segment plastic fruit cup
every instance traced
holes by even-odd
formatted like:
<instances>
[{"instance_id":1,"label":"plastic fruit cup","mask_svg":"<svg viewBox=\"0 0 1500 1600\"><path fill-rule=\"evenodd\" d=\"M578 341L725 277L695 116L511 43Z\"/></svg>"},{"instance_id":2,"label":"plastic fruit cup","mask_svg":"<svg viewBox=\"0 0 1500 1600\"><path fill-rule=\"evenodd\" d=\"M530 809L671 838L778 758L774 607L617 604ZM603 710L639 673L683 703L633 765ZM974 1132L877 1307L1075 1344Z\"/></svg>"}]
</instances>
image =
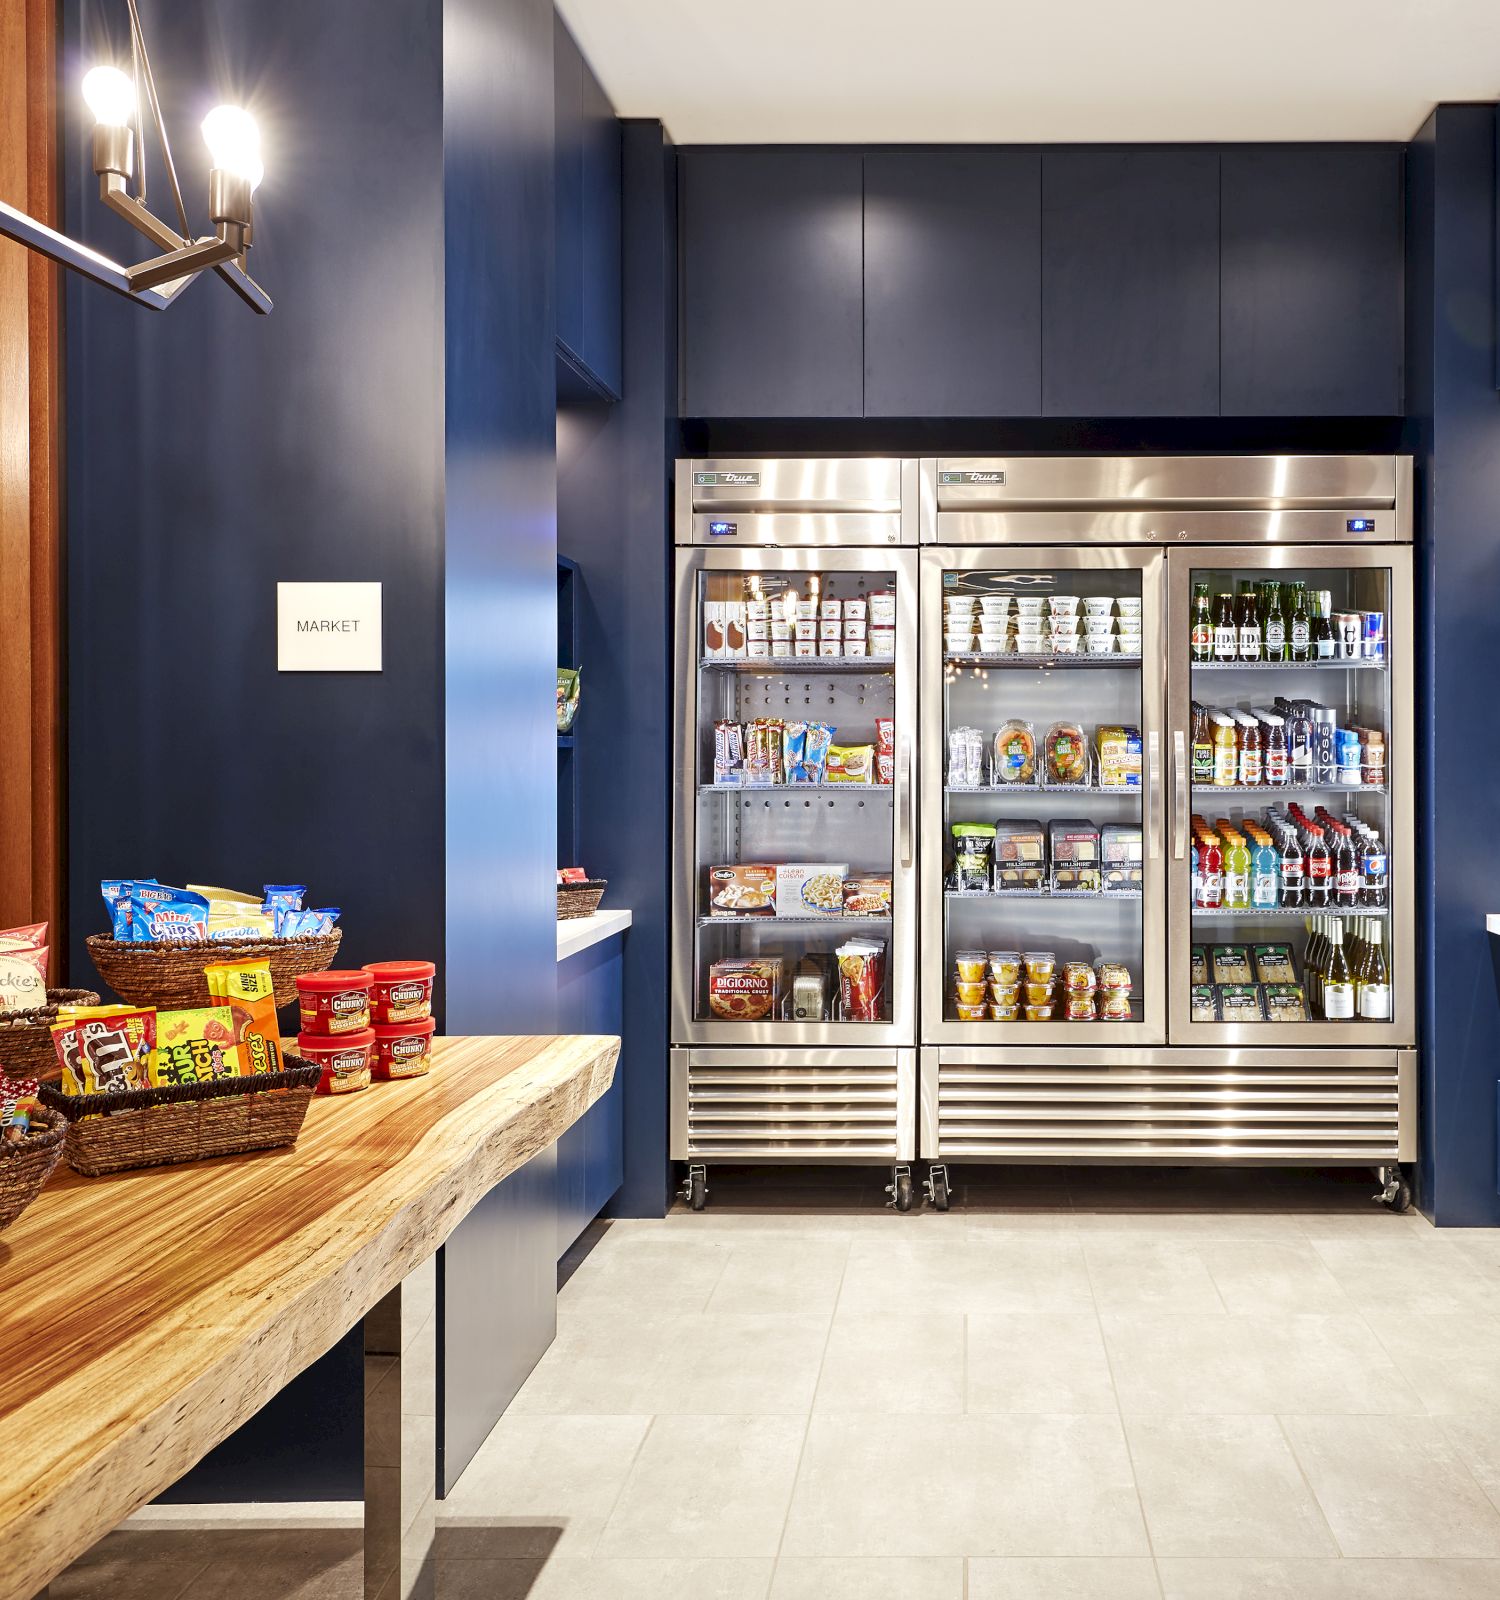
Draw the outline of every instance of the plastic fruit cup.
<instances>
[{"instance_id":1,"label":"plastic fruit cup","mask_svg":"<svg viewBox=\"0 0 1500 1600\"><path fill-rule=\"evenodd\" d=\"M958 980L964 982L977 982L982 983L985 979L987 967L987 957L984 951L961 951L956 954L955 960Z\"/></svg>"},{"instance_id":2,"label":"plastic fruit cup","mask_svg":"<svg viewBox=\"0 0 1500 1600\"><path fill-rule=\"evenodd\" d=\"M302 1034L329 1036L363 1031L370 1026L370 1006L374 980L367 970L330 970L322 972L300 975L296 980Z\"/></svg>"},{"instance_id":3,"label":"plastic fruit cup","mask_svg":"<svg viewBox=\"0 0 1500 1600\"><path fill-rule=\"evenodd\" d=\"M992 1004L1015 1006L1020 1002L1020 986L1016 984L1008 984L996 982L991 982L989 986L989 997Z\"/></svg>"},{"instance_id":4,"label":"plastic fruit cup","mask_svg":"<svg viewBox=\"0 0 1500 1600\"><path fill-rule=\"evenodd\" d=\"M1037 1004L1043 1004L1051 1001L1053 997L1051 981L1028 981L1025 986L1025 997L1028 1005Z\"/></svg>"},{"instance_id":5,"label":"plastic fruit cup","mask_svg":"<svg viewBox=\"0 0 1500 1600\"><path fill-rule=\"evenodd\" d=\"M423 1076L430 1070L435 1022L430 1018L374 1027L373 1076L380 1080L393 1080Z\"/></svg>"},{"instance_id":6,"label":"plastic fruit cup","mask_svg":"<svg viewBox=\"0 0 1500 1600\"><path fill-rule=\"evenodd\" d=\"M1055 952L1024 952L1023 959L1027 980L1036 982L1049 981L1055 976L1056 962Z\"/></svg>"},{"instance_id":7,"label":"plastic fruit cup","mask_svg":"<svg viewBox=\"0 0 1500 1600\"><path fill-rule=\"evenodd\" d=\"M959 1001L957 1005L958 1020L965 1022L980 1022L986 1020L987 1008L985 1004L981 1003L971 1004Z\"/></svg>"},{"instance_id":8,"label":"plastic fruit cup","mask_svg":"<svg viewBox=\"0 0 1500 1600\"><path fill-rule=\"evenodd\" d=\"M985 985L983 981L959 980L956 985L956 991L957 999L966 1004L976 1004L982 1002L985 998Z\"/></svg>"},{"instance_id":9,"label":"plastic fruit cup","mask_svg":"<svg viewBox=\"0 0 1500 1600\"><path fill-rule=\"evenodd\" d=\"M1016 984L1020 982L1023 968L1023 958L1019 952L1005 951L989 952L988 962L990 975L993 981L1008 984Z\"/></svg>"},{"instance_id":10,"label":"plastic fruit cup","mask_svg":"<svg viewBox=\"0 0 1500 1600\"><path fill-rule=\"evenodd\" d=\"M990 1020L998 1022L1014 1022L1019 1020L1020 1010L1019 1006L1014 1003L992 1003L989 1007Z\"/></svg>"},{"instance_id":11,"label":"plastic fruit cup","mask_svg":"<svg viewBox=\"0 0 1500 1600\"><path fill-rule=\"evenodd\" d=\"M430 1018L436 969L434 963L422 961L391 961L366 964L363 970L371 975L374 984L371 1000L371 1016L374 1024L384 1026Z\"/></svg>"},{"instance_id":12,"label":"plastic fruit cup","mask_svg":"<svg viewBox=\"0 0 1500 1600\"><path fill-rule=\"evenodd\" d=\"M1051 1002L1041 1004L1028 1004L1025 1009L1027 1022L1052 1021L1055 1007Z\"/></svg>"},{"instance_id":13,"label":"plastic fruit cup","mask_svg":"<svg viewBox=\"0 0 1500 1600\"><path fill-rule=\"evenodd\" d=\"M303 1032L297 1036L297 1054L322 1070L317 1093L333 1096L368 1088L371 1080L371 1059L375 1045L374 1030L367 1028L356 1032L332 1036Z\"/></svg>"}]
</instances>

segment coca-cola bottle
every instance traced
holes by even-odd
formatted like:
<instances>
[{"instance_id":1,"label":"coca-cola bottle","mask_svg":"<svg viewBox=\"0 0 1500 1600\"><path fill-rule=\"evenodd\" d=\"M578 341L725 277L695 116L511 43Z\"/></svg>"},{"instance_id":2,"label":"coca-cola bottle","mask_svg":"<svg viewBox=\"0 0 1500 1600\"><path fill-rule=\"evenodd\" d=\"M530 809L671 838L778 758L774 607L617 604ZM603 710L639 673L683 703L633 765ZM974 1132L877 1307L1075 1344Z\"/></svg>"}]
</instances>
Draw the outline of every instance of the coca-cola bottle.
<instances>
[{"instance_id":1,"label":"coca-cola bottle","mask_svg":"<svg viewBox=\"0 0 1500 1600\"><path fill-rule=\"evenodd\" d=\"M1279 839L1280 851L1281 898L1283 906L1299 909L1304 903L1305 890L1303 853L1295 830L1289 826L1281 830Z\"/></svg>"}]
</instances>

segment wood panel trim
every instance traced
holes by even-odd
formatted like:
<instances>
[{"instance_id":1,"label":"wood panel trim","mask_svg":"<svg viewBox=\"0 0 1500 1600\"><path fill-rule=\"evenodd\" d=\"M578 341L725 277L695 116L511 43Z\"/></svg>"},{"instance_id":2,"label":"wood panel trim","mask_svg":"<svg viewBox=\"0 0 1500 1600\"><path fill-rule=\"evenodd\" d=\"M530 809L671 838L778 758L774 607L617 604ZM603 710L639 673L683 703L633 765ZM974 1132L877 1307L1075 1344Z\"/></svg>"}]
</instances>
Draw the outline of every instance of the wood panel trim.
<instances>
[{"instance_id":1,"label":"wood panel trim","mask_svg":"<svg viewBox=\"0 0 1500 1600\"><path fill-rule=\"evenodd\" d=\"M62 646L63 624L61 501L61 269L11 241L0 241L0 926L43 918L52 923L53 974L59 973L64 943ZM60 217L56 0L26 0L6 7L0 22L0 196L54 226Z\"/></svg>"}]
</instances>

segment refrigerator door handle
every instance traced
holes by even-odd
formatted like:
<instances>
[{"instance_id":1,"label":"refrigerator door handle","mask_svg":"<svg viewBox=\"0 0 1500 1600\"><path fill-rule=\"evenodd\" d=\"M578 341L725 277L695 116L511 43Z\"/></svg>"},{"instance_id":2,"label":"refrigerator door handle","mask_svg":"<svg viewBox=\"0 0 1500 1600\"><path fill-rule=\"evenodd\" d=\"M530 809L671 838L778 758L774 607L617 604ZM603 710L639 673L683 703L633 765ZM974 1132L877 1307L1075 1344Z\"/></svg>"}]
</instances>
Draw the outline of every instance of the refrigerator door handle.
<instances>
[{"instance_id":1,"label":"refrigerator door handle","mask_svg":"<svg viewBox=\"0 0 1500 1600\"><path fill-rule=\"evenodd\" d=\"M902 867L908 869L912 866L913 856L911 745L908 735L900 738L900 770L898 774L898 823L900 835L900 854Z\"/></svg>"},{"instance_id":2,"label":"refrigerator door handle","mask_svg":"<svg viewBox=\"0 0 1500 1600\"><path fill-rule=\"evenodd\" d=\"M1147 780L1145 796L1145 814L1144 818L1147 851L1149 859L1157 859L1159 854L1157 831L1157 815L1161 797L1160 781L1161 777L1160 742L1158 731L1150 731L1147 736Z\"/></svg>"},{"instance_id":3,"label":"refrigerator door handle","mask_svg":"<svg viewBox=\"0 0 1500 1600\"><path fill-rule=\"evenodd\" d=\"M1184 857L1186 846L1186 827L1188 815L1188 766L1185 733L1181 730L1173 730L1174 796L1173 838L1173 858L1180 860Z\"/></svg>"}]
</instances>

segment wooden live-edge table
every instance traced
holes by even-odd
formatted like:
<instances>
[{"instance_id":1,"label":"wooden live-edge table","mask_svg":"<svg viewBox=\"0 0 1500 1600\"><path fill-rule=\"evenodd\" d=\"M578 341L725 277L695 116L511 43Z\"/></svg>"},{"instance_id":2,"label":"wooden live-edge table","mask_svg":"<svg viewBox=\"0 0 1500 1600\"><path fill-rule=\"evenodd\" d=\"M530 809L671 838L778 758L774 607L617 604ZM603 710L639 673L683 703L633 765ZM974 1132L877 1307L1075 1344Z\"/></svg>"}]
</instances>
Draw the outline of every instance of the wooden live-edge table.
<instances>
[{"instance_id":1,"label":"wooden live-edge table","mask_svg":"<svg viewBox=\"0 0 1500 1600\"><path fill-rule=\"evenodd\" d=\"M164 1490L363 1318L366 1356L365 1483L365 1590L368 1600L409 1600L434 1593L435 1379L430 1342L436 1318L402 1288L488 1190L558 1138L611 1085L620 1044L615 1037L440 1038L430 1075L338 1098L315 1098L296 1147L86 1180L60 1168L34 1205L0 1236L0 1600L27 1600L105 1534Z\"/></svg>"}]
</instances>

